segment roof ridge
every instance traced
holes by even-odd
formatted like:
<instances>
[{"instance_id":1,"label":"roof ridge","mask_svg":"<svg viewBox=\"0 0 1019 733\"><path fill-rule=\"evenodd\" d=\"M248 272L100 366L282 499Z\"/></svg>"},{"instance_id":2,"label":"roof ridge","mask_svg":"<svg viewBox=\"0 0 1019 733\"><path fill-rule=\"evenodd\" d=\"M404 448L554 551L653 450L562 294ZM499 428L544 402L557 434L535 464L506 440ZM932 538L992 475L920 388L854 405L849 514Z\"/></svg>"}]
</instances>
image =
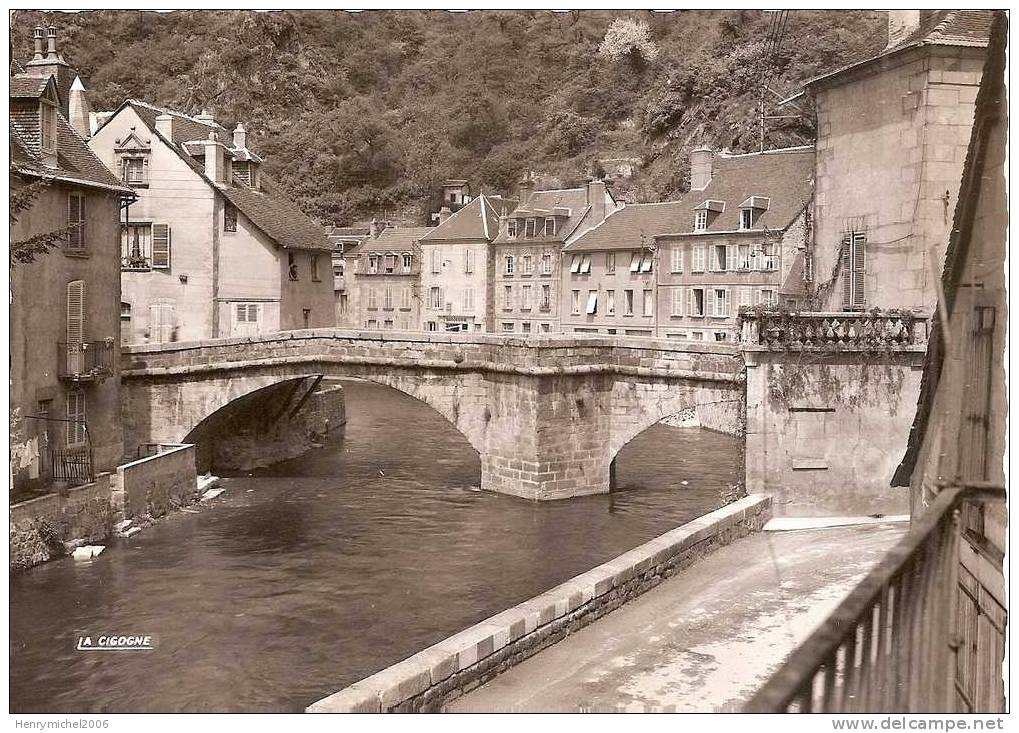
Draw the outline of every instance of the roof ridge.
<instances>
[{"instance_id":1,"label":"roof ridge","mask_svg":"<svg viewBox=\"0 0 1019 733\"><path fill-rule=\"evenodd\" d=\"M169 114L186 119L194 123L210 127L217 127L224 130L227 129L217 122L210 123L207 121L200 120L188 114L167 107L163 107L135 98L130 98L125 101L129 104L137 104L162 113Z\"/></svg>"},{"instance_id":2,"label":"roof ridge","mask_svg":"<svg viewBox=\"0 0 1019 733\"><path fill-rule=\"evenodd\" d=\"M921 43L928 43L934 34L943 34L947 29L949 23L953 21L961 11L957 10L946 10L944 18L930 30L921 41Z\"/></svg>"}]
</instances>

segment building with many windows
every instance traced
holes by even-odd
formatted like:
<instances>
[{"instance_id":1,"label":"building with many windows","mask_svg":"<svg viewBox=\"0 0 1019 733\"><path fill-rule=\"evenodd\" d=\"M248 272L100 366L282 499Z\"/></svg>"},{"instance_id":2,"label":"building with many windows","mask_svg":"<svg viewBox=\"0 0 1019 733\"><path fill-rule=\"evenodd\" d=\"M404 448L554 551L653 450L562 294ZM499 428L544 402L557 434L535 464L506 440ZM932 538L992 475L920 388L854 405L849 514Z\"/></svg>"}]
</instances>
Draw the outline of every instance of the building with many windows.
<instances>
[{"instance_id":1,"label":"building with many windows","mask_svg":"<svg viewBox=\"0 0 1019 733\"><path fill-rule=\"evenodd\" d=\"M494 332L525 334L554 332L559 330L559 320L562 250L564 246L603 220L619 206L602 181L594 180L581 188L535 191L531 180L520 183L517 206L501 220L499 233L493 243L495 266L491 283L493 303Z\"/></svg>"},{"instance_id":2,"label":"building with many windows","mask_svg":"<svg viewBox=\"0 0 1019 733\"><path fill-rule=\"evenodd\" d=\"M421 270L421 248L418 241L433 229L426 227L389 227L379 232L374 224L373 232L356 250L356 268L353 273L355 296L354 308L357 315L353 327L372 330L415 330L419 328L422 305L420 288Z\"/></svg>"},{"instance_id":3,"label":"building with many windows","mask_svg":"<svg viewBox=\"0 0 1019 733\"><path fill-rule=\"evenodd\" d=\"M422 306L420 329L428 331L453 331L492 332L494 305L490 288L496 265L491 246L499 231L501 217L516 208L516 202L482 193L451 215L446 211L440 212L440 222L419 240L422 258L421 279Z\"/></svg>"},{"instance_id":4,"label":"building with many windows","mask_svg":"<svg viewBox=\"0 0 1019 733\"><path fill-rule=\"evenodd\" d=\"M342 327L355 327L356 308L352 306L356 295L353 286L353 276L351 266L356 266L356 253L361 243L369 236L371 229L367 227L333 227L330 231L328 237L331 247L331 259L335 312L335 325Z\"/></svg>"},{"instance_id":5,"label":"building with many windows","mask_svg":"<svg viewBox=\"0 0 1019 733\"><path fill-rule=\"evenodd\" d=\"M121 310L122 340L127 343L177 341L255 335L282 330L336 325L330 244L323 229L286 198L261 171L261 158L247 146L247 133L241 124L231 133L206 112L195 117L130 99L112 113L101 113L102 122L88 143L97 156L137 192L138 202L124 211L121 236L122 296Z\"/></svg>"},{"instance_id":6,"label":"building with many windows","mask_svg":"<svg viewBox=\"0 0 1019 733\"><path fill-rule=\"evenodd\" d=\"M691 191L681 199L686 211L685 224L674 231L654 236L657 268L656 309L656 332L657 336L698 341L734 341L737 309L761 305L781 305L796 309L805 301L804 255L808 242L807 212L813 189L813 148L799 147L739 155L716 154L704 148L691 155Z\"/></svg>"}]
</instances>

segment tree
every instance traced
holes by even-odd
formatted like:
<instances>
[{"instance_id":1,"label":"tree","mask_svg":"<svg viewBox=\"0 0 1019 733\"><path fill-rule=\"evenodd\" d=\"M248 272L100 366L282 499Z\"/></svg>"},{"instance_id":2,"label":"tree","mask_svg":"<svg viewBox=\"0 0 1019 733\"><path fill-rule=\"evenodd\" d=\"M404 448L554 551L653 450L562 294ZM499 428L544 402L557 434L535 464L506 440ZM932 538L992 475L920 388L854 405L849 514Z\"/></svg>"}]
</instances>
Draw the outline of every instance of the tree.
<instances>
[{"instance_id":1,"label":"tree","mask_svg":"<svg viewBox=\"0 0 1019 733\"><path fill-rule=\"evenodd\" d=\"M54 247L65 241L70 232L70 226L65 228L37 234L21 240L12 240L10 244L10 267L20 264L26 264L34 262L36 258L47 253ZM10 195L10 226L17 224L18 216L32 207L39 194L50 184L43 180L26 183L19 177L20 185L13 186Z\"/></svg>"},{"instance_id":2,"label":"tree","mask_svg":"<svg viewBox=\"0 0 1019 733\"><path fill-rule=\"evenodd\" d=\"M650 36L650 28L647 23L631 19L616 18L609 26L599 47L599 53L612 61L618 61L625 58L638 66L644 66L653 62L659 57L659 49Z\"/></svg>"}]
</instances>

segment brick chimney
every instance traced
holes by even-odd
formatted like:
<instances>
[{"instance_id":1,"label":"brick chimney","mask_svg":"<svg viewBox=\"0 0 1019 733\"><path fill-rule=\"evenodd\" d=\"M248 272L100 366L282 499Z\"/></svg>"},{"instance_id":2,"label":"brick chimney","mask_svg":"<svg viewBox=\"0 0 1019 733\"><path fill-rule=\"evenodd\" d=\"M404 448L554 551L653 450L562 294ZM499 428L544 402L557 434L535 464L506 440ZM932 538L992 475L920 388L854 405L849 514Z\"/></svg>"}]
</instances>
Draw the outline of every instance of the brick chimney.
<instances>
[{"instance_id":1,"label":"brick chimney","mask_svg":"<svg viewBox=\"0 0 1019 733\"><path fill-rule=\"evenodd\" d=\"M168 140L172 142L173 140L173 124L174 120L172 115L166 114L161 114L155 118L155 129Z\"/></svg>"},{"instance_id":2,"label":"brick chimney","mask_svg":"<svg viewBox=\"0 0 1019 733\"><path fill-rule=\"evenodd\" d=\"M208 178L215 183L220 183L224 182L225 165L224 164L224 151L222 146L218 141L217 136L215 131L211 131L208 138L204 144L204 161L205 173Z\"/></svg>"},{"instance_id":3,"label":"brick chimney","mask_svg":"<svg viewBox=\"0 0 1019 733\"><path fill-rule=\"evenodd\" d=\"M87 139L91 136L90 121L90 107L86 98L85 89L80 77L76 77L69 90L69 115L68 120L71 125L83 138Z\"/></svg>"},{"instance_id":4,"label":"brick chimney","mask_svg":"<svg viewBox=\"0 0 1019 733\"><path fill-rule=\"evenodd\" d=\"M921 10L890 10L888 13L888 40L887 47L891 47L899 43L919 27L921 22Z\"/></svg>"},{"instance_id":5,"label":"brick chimney","mask_svg":"<svg viewBox=\"0 0 1019 733\"><path fill-rule=\"evenodd\" d=\"M690 190L703 190L711 182L712 174L713 152L709 147L701 147L691 152L690 157Z\"/></svg>"},{"instance_id":6,"label":"brick chimney","mask_svg":"<svg viewBox=\"0 0 1019 733\"><path fill-rule=\"evenodd\" d=\"M586 193L587 205L591 207L592 223L599 223L605 219L606 213L605 201L606 195L606 187L605 182L599 179L588 181Z\"/></svg>"},{"instance_id":7,"label":"brick chimney","mask_svg":"<svg viewBox=\"0 0 1019 733\"><path fill-rule=\"evenodd\" d=\"M44 78L54 76L60 101L60 109L65 118L69 118L69 92L76 75L69 65L65 62L58 52L57 43L57 27L51 26L45 30L40 26L35 28L33 37L34 43L34 52L32 60L28 61L25 66L27 75ZM42 44L45 32L46 46L44 51Z\"/></svg>"}]
</instances>

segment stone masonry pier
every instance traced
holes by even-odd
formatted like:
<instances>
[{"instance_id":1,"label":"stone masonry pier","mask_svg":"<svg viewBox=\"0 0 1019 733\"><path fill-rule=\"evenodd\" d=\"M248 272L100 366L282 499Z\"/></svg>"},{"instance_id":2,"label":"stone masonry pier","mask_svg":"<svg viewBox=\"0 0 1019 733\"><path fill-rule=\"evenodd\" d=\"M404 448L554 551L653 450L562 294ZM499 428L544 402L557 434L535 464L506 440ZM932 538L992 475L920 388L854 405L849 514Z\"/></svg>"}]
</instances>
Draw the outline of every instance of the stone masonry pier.
<instances>
[{"instance_id":1,"label":"stone masonry pier","mask_svg":"<svg viewBox=\"0 0 1019 733\"><path fill-rule=\"evenodd\" d=\"M743 362L735 346L654 339L562 336L555 335L525 339L492 335L403 332L365 332L325 329L277 333L254 339L233 339L123 347L122 368L125 447L129 451L142 442L180 442L205 419L237 398L272 385L317 375L368 380L391 387L427 403L454 425L481 455L483 489L534 499L555 499L609 491L612 461L626 443L665 417L690 408L717 415L720 404L739 417L744 405Z\"/></svg>"}]
</instances>

